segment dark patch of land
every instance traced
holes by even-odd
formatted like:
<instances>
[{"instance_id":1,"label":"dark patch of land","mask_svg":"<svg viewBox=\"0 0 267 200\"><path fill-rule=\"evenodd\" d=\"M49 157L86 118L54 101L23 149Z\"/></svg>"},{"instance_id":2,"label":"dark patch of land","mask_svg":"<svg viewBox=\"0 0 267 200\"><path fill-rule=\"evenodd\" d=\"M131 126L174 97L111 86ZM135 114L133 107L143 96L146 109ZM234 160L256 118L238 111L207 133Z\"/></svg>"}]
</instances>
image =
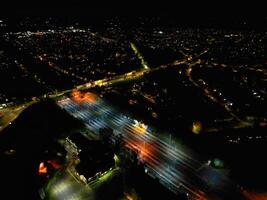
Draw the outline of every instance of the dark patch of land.
<instances>
[{"instance_id":1,"label":"dark patch of land","mask_svg":"<svg viewBox=\"0 0 267 200\"><path fill-rule=\"evenodd\" d=\"M56 140L57 139L65 136L65 134L84 126L80 122L70 116L64 111L59 108L53 101L46 101L33 105L27 109L8 127L1 133L0 140L0 160L1 164L0 168L1 186L2 195L11 199L38 199L39 197L38 192L41 182L38 176L38 170L39 164L46 150L50 150L57 149L62 150ZM6 154L10 149L14 150L13 154Z\"/></svg>"}]
</instances>

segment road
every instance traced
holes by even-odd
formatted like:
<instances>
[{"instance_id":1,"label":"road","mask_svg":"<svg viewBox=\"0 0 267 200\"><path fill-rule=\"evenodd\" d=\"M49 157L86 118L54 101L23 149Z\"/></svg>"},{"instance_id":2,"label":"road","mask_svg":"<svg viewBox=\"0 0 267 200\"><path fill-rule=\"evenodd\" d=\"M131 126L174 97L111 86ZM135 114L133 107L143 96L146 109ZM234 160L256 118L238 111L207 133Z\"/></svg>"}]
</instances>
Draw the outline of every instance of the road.
<instances>
[{"instance_id":1,"label":"road","mask_svg":"<svg viewBox=\"0 0 267 200\"><path fill-rule=\"evenodd\" d=\"M30 101L30 102L16 106L7 107L7 108L0 109L0 132L6 127L12 123L22 112L24 110L37 101Z\"/></svg>"},{"instance_id":2,"label":"road","mask_svg":"<svg viewBox=\"0 0 267 200\"><path fill-rule=\"evenodd\" d=\"M215 170L211 167L206 165L206 161L204 161L199 158L187 148L169 139L169 134L163 136L159 133L153 132L154 128L141 123L134 119L130 118L116 110L109 105L102 99L90 93L95 98L87 98L78 100L73 98L64 97L60 100L57 101L58 105L76 118L84 122L87 128L95 133L95 138L99 137L98 133L100 128L112 128L114 133L111 139L116 140L120 134L123 139L126 148L130 149L138 155L139 161L145 164L147 173L159 179L160 183L175 193L183 192L187 193L194 199L209 199L209 195L213 195L214 191L221 190L223 192L225 185L231 185L231 182L226 177ZM204 167L205 169L205 174L212 174L211 177L216 177L216 185L210 184L211 180L207 179L208 175L203 176L203 171L198 171Z\"/></svg>"}]
</instances>

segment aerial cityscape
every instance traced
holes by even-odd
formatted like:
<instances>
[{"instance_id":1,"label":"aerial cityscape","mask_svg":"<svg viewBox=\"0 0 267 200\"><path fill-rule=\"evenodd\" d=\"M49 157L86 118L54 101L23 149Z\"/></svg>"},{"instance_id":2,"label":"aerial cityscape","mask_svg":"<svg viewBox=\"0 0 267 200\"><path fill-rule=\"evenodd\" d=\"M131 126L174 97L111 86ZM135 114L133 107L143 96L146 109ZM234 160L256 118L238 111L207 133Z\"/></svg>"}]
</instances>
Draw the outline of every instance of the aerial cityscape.
<instances>
[{"instance_id":1,"label":"aerial cityscape","mask_svg":"<svg viewBox=\"0 0 267 200\"><path fill-rule=\"evenodd\" d=\"M190 23L173 17L80 16L22 16L0 18L0 163L1 193L6 199L69 200L147 200L155 199L172 200L267 200L267 98L266 17L262 19L263 24L255 25L254 21L247 18L241 18L225 21L215 19L206 23Z\"/></svg>"}]
</instances>

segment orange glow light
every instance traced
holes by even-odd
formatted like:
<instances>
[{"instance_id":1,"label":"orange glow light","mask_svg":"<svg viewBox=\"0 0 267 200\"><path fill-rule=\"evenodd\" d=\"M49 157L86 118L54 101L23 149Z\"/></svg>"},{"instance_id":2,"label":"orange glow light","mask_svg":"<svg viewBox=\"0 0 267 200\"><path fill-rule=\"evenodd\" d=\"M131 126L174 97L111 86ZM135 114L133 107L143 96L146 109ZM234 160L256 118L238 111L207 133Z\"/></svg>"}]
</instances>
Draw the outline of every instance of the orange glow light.
<instances>
[{"instance_id":1,"label":"orange glow light","mask_svg":"<svg viewBox=\"0 0 267 200\"><path fill-rule=\"evenodd\" d=\"M90 103L96 102L97 98L97 95L93 93L89 92L85 93L83 93L77 90L76 90L72 92L72 96L73 100L79 103L89 102Z\"/></svg>"},{"instance_id":2,"label":"orange glow light","mask_svg":"<svg viewBox=\"0 0 267 200\"><path fill-rule=\"evenodd\" d=\"M52 165L53 168L58 169L61 167L59 163L57 161L53 160L48 160L47 162Z\"/></svg>"},{"instance_id":3,"label":"orange glow light","mask_svg":"<svg viewBox=\"0 0 267 200\"><path fill-rule=\"evenodd\" d=\"M136 122L136 123L134 127L134 132L137 133L141 134L145 134L147 130L147 125L145 125L145 124L140 122Z\"/></svg>"},{"instance_id":4,"label":"orange glow light","mask_svg":"<svg viewBox=\"0 0 267 200\"><path fill-rule=\"evenodd\" d=\"M91 103L96 102L97 98L97 95L93 93L89 92L88 91L85 95L85 97L86 101Z\"/></svg>"},{"instance_id":5,"label":"orange glow light","mask_svg":"<svg viewBox=\"0 0 267 200\"><path fill-rule=\"evenodd\" d=\"M125 196L127 200L134 200L129 194L125 193Z\"/></svg>"},{"instance_id":6,"label":"orange glow light","mask_svg":"<svg viewBox=\"0 0 267 200\"><path fill-rule=\"evenodd\" d=\"M47 172L47 168L42 161L39 166L39 174L46 174Z\"/></svg>"},{"instance_id":7,"label":"orange glow light","mask_svg":"<svg viewBox=\"0 0 267 200\"><path fill-rule=\"evenodd\" d=\"M139 150L139 154L140 158L144 161L149 161L149 160L152 155L152 157L156 156L153 154L155 154L155 150L152 144L148 143L142 143L141 145L140 143Z\"/></svg>"},{"instance_id":8,"label":"orange glow light","mask_svg":"<svg viewBox=\"0 0 267 200\"><path fill-rule=\"evenodd\" d=\"M242 190L242 194L244 195L247 200L267 200L267 193L263 194L265 193L260 194L262 193L257 194L259 193L253 193L246 190Z\"/></svg>"}]
</instances>

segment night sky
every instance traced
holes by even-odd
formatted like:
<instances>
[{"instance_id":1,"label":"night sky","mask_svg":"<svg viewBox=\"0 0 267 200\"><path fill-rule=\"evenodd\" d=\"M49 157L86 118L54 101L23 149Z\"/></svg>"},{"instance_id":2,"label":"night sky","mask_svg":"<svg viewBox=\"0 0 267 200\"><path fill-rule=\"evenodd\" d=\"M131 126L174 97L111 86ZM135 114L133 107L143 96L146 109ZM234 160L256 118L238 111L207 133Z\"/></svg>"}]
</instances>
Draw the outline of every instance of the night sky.
<instances>
[{"instance_id":1,"label":"night sky","mask_svg":"<svg viewBox=\"0 0 267 200\"><path fill-rule=\"evenodd\" d=\"M131 0L127 5L124 3L122 4L116 3L112 5L108 4L103 4L103 6L98 5L78 4L60 4L60 1L56 3L50 4L46 1L40 2L38 0L39 4L31 4L29 5L25 4L14 6L9 4L6 6L0 7L0 16L12 19L12 18L16 19L22 16L40 16L47 17L45 16L65 17L69 18L74 17L83 17L85 18L90 17L95 20L100 20L114 16L119 16L131 19L133 19L139 16L149 17L154 16L161 16L164 20L175 23L182 26L213 27L222 28L255 29L266 30L267 24L267 19L266 14L263 10L264 7L241 7L225 4L208 7L204 4L194 6L190 6L186 3L179 6L170 4L171 5L163 4L165 5L154 4L150 6L138 3L134 3Z\"/></svg>"},{"instance_id":2,"label":"night sky","mask_svg":"<svg viewBox=\"0 0 267 200\"><path fill-rule=\"evenodd\" d=\"M0 6L0 15L12 17L21 15L56 16L113 16L115 15L132 17L139 16L175 16L175 17L179 23L187 23L199 25L210 25L236 26L244 21L248 22L248 26L259 27L266 26L267 17L265 7L263 4L256 1L246 3L246 1L202 1L158 0L153 1L137 0L133 1L111 0L110 1L98 0L93 1L89 0L75 0L71 1L55 0L27 1L21 1L9 0Z\"/></svg>"}]
</instances>

